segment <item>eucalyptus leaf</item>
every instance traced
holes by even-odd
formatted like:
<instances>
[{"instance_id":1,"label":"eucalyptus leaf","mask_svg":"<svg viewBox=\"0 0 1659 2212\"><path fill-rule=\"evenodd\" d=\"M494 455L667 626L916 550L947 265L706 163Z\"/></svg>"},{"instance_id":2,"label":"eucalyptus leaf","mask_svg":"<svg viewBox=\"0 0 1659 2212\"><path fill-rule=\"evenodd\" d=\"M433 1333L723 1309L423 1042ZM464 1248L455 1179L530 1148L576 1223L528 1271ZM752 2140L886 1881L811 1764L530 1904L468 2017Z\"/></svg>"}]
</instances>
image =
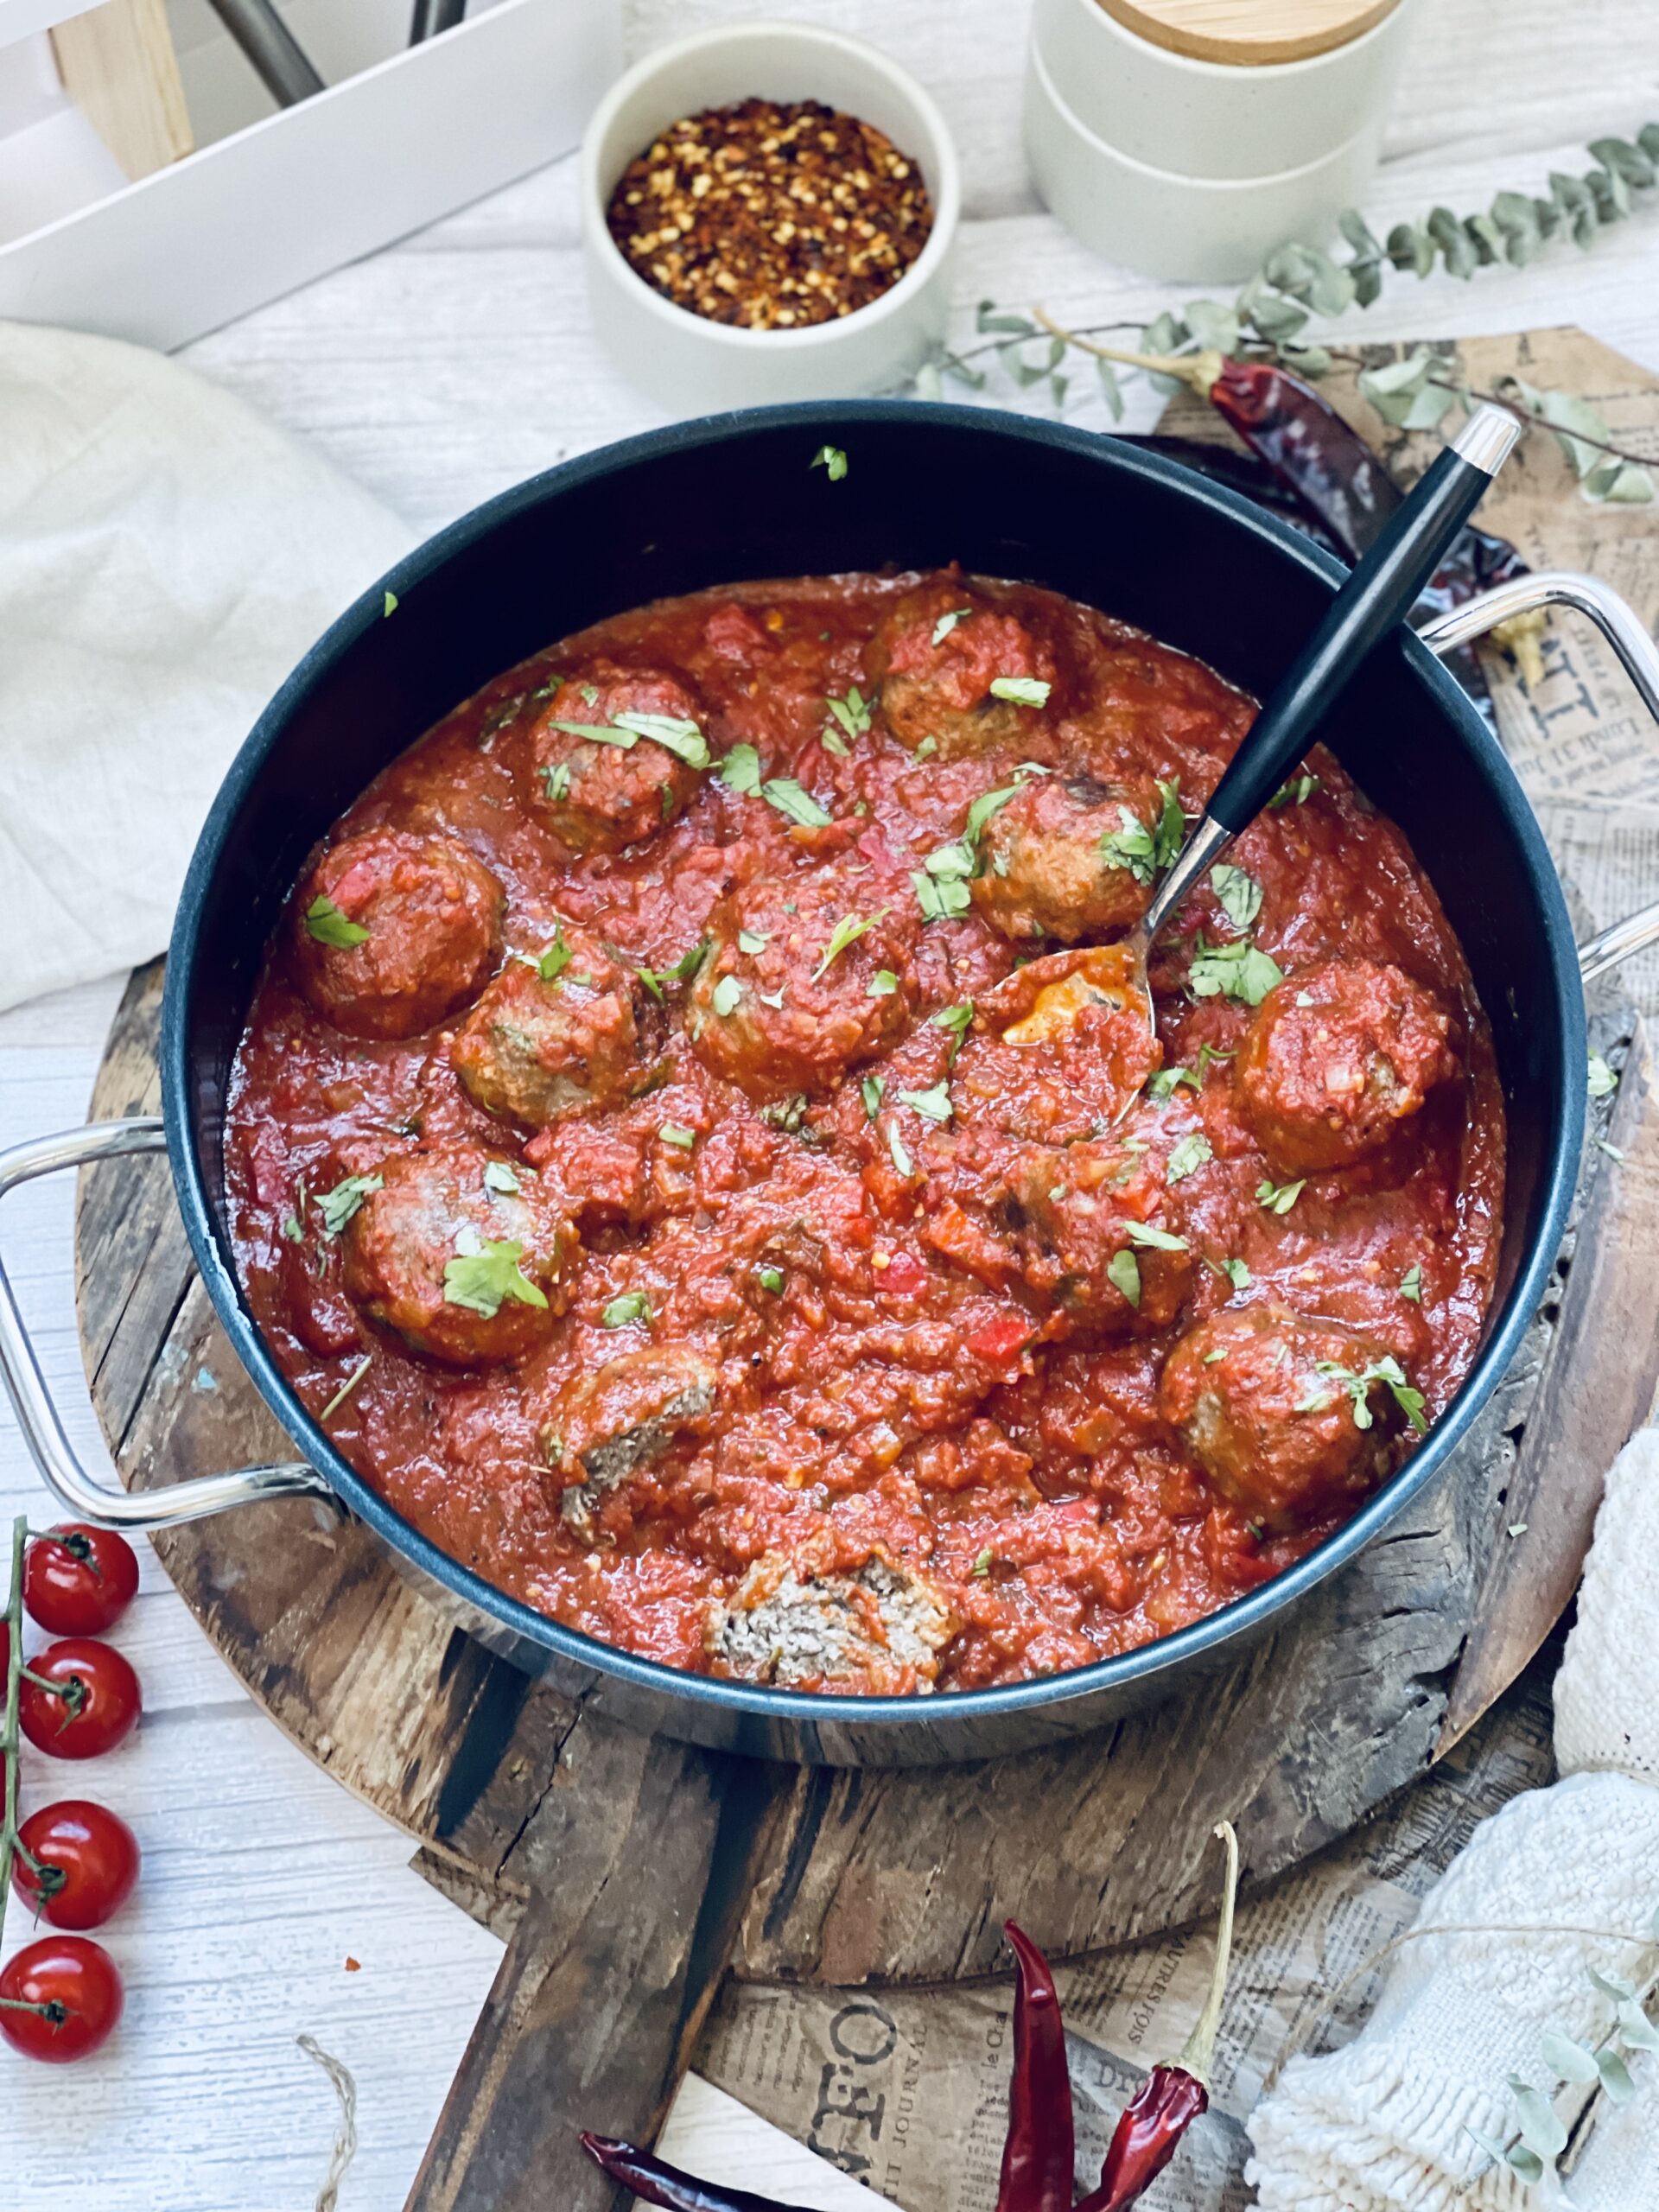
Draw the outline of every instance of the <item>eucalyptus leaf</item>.
<instances>
[{"instance_id":1,"label":"eucalyptus leaf","mask_svg":"<svg viewBox=\"0 0 1659 2212\"><path fill-rule=\"evenodd\" d=\"M1440 250L1447 272L1465 282L1471 277L1478 263L1475 249L1461 222L1451 209L1440 205L1431 211L1425 226L1429 236Z\"/></svg>"},{"instance_id":2,"label":"eucalyptus leaf","mask_svg":"<svg viewBox=\"0 0 1659 2212\"><path fill-rule=\"evenodd\" d=\"M1559 2079L1577 2083L1594 2082L1599 2077L1596 2055L1563 2031L1548 2027L1540 2037L1540 2050L1544 2061Z\"/></svg>"},{"instance_id":3,"label":"eucalyptus leaf","mask_svg":"<svg viewBox=\"0 0 1659 2212\"><path fill-rule=\"evenodd\" d=\"M1419 278L1427 277L1433 267L1435 257L1435 243L1425 232L1411 223L1401 223L1393 227L1389 235L1386 250L1389 259L1398 270L1413 271Z\"/></svg>"},{"instance_id":4,"label":"eucalyptus leaf","mask_svg":"<svg viewBox=\"0 0 1659 2212\"><path fill-rule=\"evenodd\" d=\"M1638 131L1637 143L1639 148L1651 161L1659 166L1659 123L1648 123Z\"/></svg>"},{"instance_id":5,"label":"eucalyptus leaf","mask_svg":"<svg viewBox=\"0 0 1659 2212\"><path fill-rule=\"evenodd\" d=\"M1355 286L1351 275L1322 251L1310 248L1305 250L1313 270L1307 302L1318 315L1327 317L1338 317L1354 303Z\"/></svg>"},{"instance_id":6,"label":"eucalyptus leaf","mask_svg":"<svg viewBox=\"0 0 1659 2212\"><path fill-rule=\"evenodd\" d=\"M1338 219L1338 228L1342 236L1354 250L1357 257L1362 260L1376 260L1382 257L1383 249L1358 211L1351 208L1342 211Z\"/></svg>"},{"instance_id":7,"label":"eucalyptus leaf","mask_svg":"<svg viewBox=\"0 0 1659 2212\"><path fill-rule=\"evenodd\" d=\"M923 363L916 374L914 387L917 397L925 401L938 401L943 397L943 380L940 367L936 362L930 360Z\"/></svg>"},{"instance_id":8,"label":"eucalyptus leaf","mask_svg":"<svg viewBox=\"0 0 1659 2212\"><path fill-rule=\"evenodd\" d=\"M1230 354L1236 351L1241 330L1238 312L1206 298L1187 302L1183 313L1191 333L1201 348Z\"/></svg>"},{"instance_id":9,"label":"eucalyptus leaf","mask_svg":"<svg viewBox=\"0 0 1659 2212\"><path fill-rule=\"evenodd\" d=\"M1597 2063L1602 2085L1611 2101L1617 2105L1626 2104L1636 2095L1636 2086L1624 2058L1612 2050L1604 2050L1598 2056Z\"/></svg>"},{"instance_id":10,"label":"eucalyptus leaf","mask_svg":"<svg viewBox=\"0 0 1659 2212\"><path fill-rule=\"evenodd\" d=\"M1659 2031L1649 2018L1637 1999L1632 1999L1620 2001L1618 2010L1618 2032L1619 2040L1629 2049L1659 2050Z\"/></svg>"},{"instance_id":11,"label":"eucalyptus leaf","mask_svg":"<svg viewBox=\"0 0 1659 2212\"><path fill-rule=\"evenodd\" d=\"M1627 185L1643 189L1652 187L1659 177L1654 159L1638 146L1616 137L1603 137L1589 143L1588 151L1605 168L1623 177Z\"/></svg>"},{"instance_id":12,"label":"eucalyptus leaf","mask_svg":"<svg viewBox=\"0 0 1659 2212\"><path fill-rule=\"evenodd\" d=\"M1103 392L1114 421L1122 422L1124 411L1122 395L1114 365L1104 358L1096 356L1096 365Z\"/></svg>"},{"instance_id":13,"label":"eucalyptus leaf","mask_svg":"<svg viewBox=\"0 0 1659 2212\"><path fill-rule=\"evenodd\" d=\"M1281 348L1283 364L1296 374L1311 380L1316 380L1328 373L1332 365L1332 354L1323 346L1307 346L1287 345ZM1361 305L1369 303L1361 300Z\"/></svg>"},{"instance_id":14,"label":"eucalyptus leaf","mask_svg":"<svg viewBox=\"0 0 1659 2212\"><path fill-rule=\"evenodd\" d=\"M1382 265L1380 260L1354 261L1350 270L1354 286L1355 304L1362 308L1370 308L1380 296L1382 287Z\"/></svg>"},{"instance_id":15,"label":"eucalyptus leaf","mask_svg":"<svg viewBox=\"0 0 1659 2212\"><path fill-rule=\"evenodd\" d=\"M1567 2145L1567 2130L1548 2096L1517 2076L1511 2075L1508 2080L1513 2096L1518 2127L1523 2142L1541 2159L1551 2164Z\"/></svg>"},{"instance_id":16,"label":"eucalyptus leaf","mask_svg":"<svg viewBox=\"0 0 1659 2212\"><path fill-rule=\"evenodd\" d=\"M1263 274L1269 285L1307 304L1318 276L1317 264L1312 250L1293 241L1273 251L1264 264Z\"/></svg>"},{"instance_id":17,"label":"eucalyptus leaf","mask_svg":"<svg viewBox=\"0 0 1659 2212\"><path fill-rule=\"evenodd\" d=\"M1027 317L1000 311L993 301L982 301L977 307L976 328L982 334L1012 334L1020 337L1028 337L1037 334L1037 326Z\"/></svg>"},{"instance_id":18,"label":"eucalyptus leaf","mask_svg":"<svg viewBox=\"0 0 1659 2212\"><path fill-rule=\"evenodd\" d=\"M1588 1977L1592 1985L1603 1994L1611 1998L1617 2005L1634 1999L1635 1992L1631 1984L1621 1979L1605 1975L1593 1968L1589 1968Z\"/></svg>"},{"instance_id":19,"label":"eucalyptus leaf","mask_svg":"<svg viewBox=\"0 0 1659 2212\"><path fill-rule=\"evenodd\" d=\"M947 376L971 389L983 389L987 380L985 372L973 366L955 354L945 352L941 365Z\"/></svg>"},{"instance_id":20,"label":"eucalyptus leaf","mask_svg":"<svg viewBox=\"0 0 1659 2212\"><path fill-rule=\"evenodd\" d=\"M1296 337L1311 319L1307 310L1294 300L1271 291L1261 290L1249 295L1249 320L1266 341L1282 344Z\"/></svg>"},{"instance_id":21,"label":"eucalyptus leaf","mask_svg":"<svg viewBox=\"0 0 1659 2212\"><path fill-rule=\"evenodd\" d=\"M1484 266L1492 265L1504 257L1503 238L1497 226L1490 214L1478 213L1466 218L1464 227L1475 249L1479 264Z\"/></svg>"},{"instance_id":22,"label":"eucalyptus leaf","mask_svg":"<svg viewBox=\"0 0 1659 2212\"><path fill-rule=\"evenodd\" d=\"M1609 456L1582 482L1583 497L1594 502L1626 505L1648 504L1655 499L1656 488L1652 474L1644 467Z\"/></svg>"},{"instance_id":23,"label":"eucalyptus leaf","mask_svg":"<svg viewBox=\"0 0 1659 2212\"><path fill-rule=\"evenodd\" d=\"M1632 211L1629 183L1618 171L1598 168L1587 173L1585 181L1594 202L1599 220L1605 225L1624 219Z\"/></svg>"}]
</instances>

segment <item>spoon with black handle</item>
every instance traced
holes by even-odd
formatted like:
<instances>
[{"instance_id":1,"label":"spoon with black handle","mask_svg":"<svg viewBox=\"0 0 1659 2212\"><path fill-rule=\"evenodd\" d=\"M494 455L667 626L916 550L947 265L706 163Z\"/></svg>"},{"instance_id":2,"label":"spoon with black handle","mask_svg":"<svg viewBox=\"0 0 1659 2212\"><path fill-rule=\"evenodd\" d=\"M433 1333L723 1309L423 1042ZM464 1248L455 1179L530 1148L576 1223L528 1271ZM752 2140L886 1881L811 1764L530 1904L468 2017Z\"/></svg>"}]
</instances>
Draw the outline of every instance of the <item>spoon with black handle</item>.
<instances>
[{"instance_id":1,"label":"spoon with black handle","mask_svg":"<svg viewBox=\"0 0 1659 2212\"><path fill-rule=\"evenodd\" d=\"M1194 823L1142 918L1122 941L1091 954L1087 972L1091 993L1141 1010L1148 1029L1156 1027L1147 976L1147 959L1159 931L1192 888L1273 797L1317 737L1321 725L1375 649L1408 613L1512 450L1521 425L1506 410L1482 404L1419 481L1382 536L1351 572L1314 633L1247 732L1202 817ZM1076 969L1075 954L1052 955L1057 975ZM1022 971L1027 990L1046 963L1038 960ZM1118 1109L1128 1111L1135 1090Z\"/></svg>"}]
</instances>

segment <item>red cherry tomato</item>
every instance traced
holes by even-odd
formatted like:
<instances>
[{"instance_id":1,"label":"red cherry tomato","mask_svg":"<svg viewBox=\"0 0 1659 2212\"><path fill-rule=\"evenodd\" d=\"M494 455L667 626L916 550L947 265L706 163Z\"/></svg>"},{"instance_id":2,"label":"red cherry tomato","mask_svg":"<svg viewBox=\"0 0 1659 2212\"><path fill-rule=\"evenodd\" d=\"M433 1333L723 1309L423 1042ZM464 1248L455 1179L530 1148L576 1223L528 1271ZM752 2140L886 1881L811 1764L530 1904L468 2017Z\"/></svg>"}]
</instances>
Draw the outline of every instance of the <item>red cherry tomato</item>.
<instances>
[{"instance_id":1,"label":"red cherry tomato","mask_svg":"<svg viewBox=\"0 0 1659 2212\"><path fill-rule=\"evenodd\" d=\"M80 1759L98 1756L122 1742L138 1719L142 1700L138 1678L128 1661L110 1645L93 1639L64 1639L53 1643L27 1662L30 1673L61 1688L52 1691L25 1677L21 1688L20 1718L23 1732L38 1749L57 1758Z\"/></svg>"},{"instance_id":2,"label":"red cherry tomato","mask_svg":"<svg viewBox=\"0 0 1659 2212\"><path fill-rule=\"evenodd\" d=\"M58 1929L86 1931L106 1922L130 1896L140 1872L140 1848L131 1829L115 1814L91 1801L65 1800L38 1810L23 1823L20 1832L22 1847L41 1864L44 1872L36 1873L19 1851L14 1860L13 1880L17 1894L48 1923Z\"/></svg>"},{"instance_id":3,"label":"red cherry tomato","mask_svg":"<svg viewBox=\"0 0 1659 2212\"><path fill-rule=\"evenodd\" d=\"M131 1548L118 1534L86 1524L65 1524L33 1541L28 1548L23 1577L23 1601L29 1616L42 1628L55 1636L95 1636L107 1630L125 1611L138 1587L138 1561Z\"/></svg>"},{"instance_id":4,"label":"red cherry tomato","mask_svg":"<svg viewBox=\"0 0 1659 2212\"><path fill-rule=\"evenodd\" d=\"M0 2034L19 2051L49 2063L68 2063L96 2050L108 2038L120 2018L124 2000L121 1980L110 1955L99 1943L72 1934L42 1939L19 1950L0 1972Z\"/></svg>"}]
</instances>

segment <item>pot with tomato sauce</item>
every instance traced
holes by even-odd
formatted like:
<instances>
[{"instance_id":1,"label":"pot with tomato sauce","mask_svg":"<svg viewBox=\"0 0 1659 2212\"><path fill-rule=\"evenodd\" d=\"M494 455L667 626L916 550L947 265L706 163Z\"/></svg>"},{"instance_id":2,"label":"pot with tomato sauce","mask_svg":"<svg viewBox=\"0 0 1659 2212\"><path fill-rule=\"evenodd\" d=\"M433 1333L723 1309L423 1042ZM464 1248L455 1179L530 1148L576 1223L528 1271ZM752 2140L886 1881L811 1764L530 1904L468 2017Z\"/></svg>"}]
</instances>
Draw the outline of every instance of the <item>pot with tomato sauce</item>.
<instances>
[{"instance_id":1,"label":"pot with tomato sauce","mask_svg":"<svg viewBox=\"0 0 1659 2212\"><path fill-rule=\"evenodd\" d=\"M1402 632L1378 649L1303 768L1189 901L1153 961L1157 1044L1096 985L1254 710L1319 620L1339 572L1277 522L1179 468L1079 432L976 409L880 402L721 416L585 456L496 499L416 552L338 622L277 696L229 772L192 863L169 957L162 1052L166 1139L188 1235L218 1318L304 1460L120 1497L75 1462L0 1275L0 1361L39 1463L73 1517L168 1522L283 1491L333 1493L493 1646L626 1722L727 1748L816 1763L906 1764L988 1756L1084 1732L1232 1656L1386 1527L1464 1440L1520 1342L1560 1244L1582 1136L1585 1041L1575 947L1539 830L1491 734L1431 655ZM136 1119L19 1148L0 1182L161 1144L162 1124ZM1557 577L1535 588L1591 611L1656 702L1651 641L1600 587ZM1439 650L1519 609L1515 588L1439 627Z\"/></svg>"}]
</instances>

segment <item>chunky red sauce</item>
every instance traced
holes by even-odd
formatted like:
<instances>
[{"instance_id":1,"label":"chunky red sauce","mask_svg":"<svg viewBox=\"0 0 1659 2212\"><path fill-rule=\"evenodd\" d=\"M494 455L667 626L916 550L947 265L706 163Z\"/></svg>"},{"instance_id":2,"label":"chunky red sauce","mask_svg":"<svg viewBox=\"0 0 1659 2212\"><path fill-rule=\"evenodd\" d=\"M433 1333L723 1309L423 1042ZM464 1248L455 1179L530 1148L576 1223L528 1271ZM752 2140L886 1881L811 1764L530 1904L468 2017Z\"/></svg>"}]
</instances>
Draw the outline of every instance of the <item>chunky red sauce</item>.
<instances>
[{"instance_id":1,"label":"chunky red sauce","mask_svg":"<svg viewBox=\"0 0 1659 2212\"><path fill-rule=\"evenodd\" d=\"M300 1396L354 1465L413 1523L487 1580L575 1628L678 1667L837 1691L975 1688L1072 1668L1144 1643L1224 1605L1320 1542L1397 1465L1469 1367L1491 1289L1503 1192L1504 1126L1486 1030L1459 945L1403 838L1319 753L1180 912L1154 961L1157 1044L1102 988L1088 949L1122 934L1249 721L1253 703L1193 660L1052 594L949 574L762 582L627 613L499 677L388 768L333 831L299 886L257 995L235 1071L226 1148L240 1262L253 1308Z\"/></svg>"}]
</instances>

